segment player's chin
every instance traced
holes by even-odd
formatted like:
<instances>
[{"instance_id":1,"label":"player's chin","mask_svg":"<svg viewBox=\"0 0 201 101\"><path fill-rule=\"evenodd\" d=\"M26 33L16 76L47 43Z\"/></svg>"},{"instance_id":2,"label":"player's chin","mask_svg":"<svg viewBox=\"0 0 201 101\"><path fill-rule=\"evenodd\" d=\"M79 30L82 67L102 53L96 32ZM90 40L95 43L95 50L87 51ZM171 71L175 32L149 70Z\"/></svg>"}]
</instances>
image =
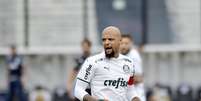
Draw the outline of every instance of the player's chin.
<instances>
[{"instance_id":1,"label":"player's chin","mask_svg":"<svg viewBox=\"0 0 201 101\"><path fill-rule=\"evenodd\" d=\"M122 50L121 53L125 55L130 51L127 50Z\"/></svg>"},{"instance_id":2,"label":"player's chin","mask_svg":"<svg viewBox=\"0 0 201 101\"><path fill-rule=\"evenodd\" d=\"M111 58L113 56L112 52L110 53L105 53L105 54L107 58Z\"/></svg>"},{"instance_id":3,"label":"player's chin","mask_svg":"<svg viewBox=\"0 0 201 101\"><path fill-rule=\"evenodd\" d=\"M125 55L126 53L126 51L121 51L121 53Z\"/></svg>"},{"instance_id":4,"label":"player's chin","mask_svg":"<svg viewBox=\"0 0 201 101\"><path fill-rule=\"evenodd\" d=\"M111 49L106 49L105 52L106 55L108 55L112 54L113 50Z\"/></svg>"}]
</instances>

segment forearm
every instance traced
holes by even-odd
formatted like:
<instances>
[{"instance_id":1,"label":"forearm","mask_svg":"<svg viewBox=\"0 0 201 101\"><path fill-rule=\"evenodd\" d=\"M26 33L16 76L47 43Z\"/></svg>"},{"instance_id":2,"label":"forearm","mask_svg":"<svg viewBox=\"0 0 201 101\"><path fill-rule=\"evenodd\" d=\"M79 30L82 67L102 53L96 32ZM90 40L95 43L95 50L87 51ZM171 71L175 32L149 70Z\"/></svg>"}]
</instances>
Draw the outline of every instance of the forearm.
<instances>
[{"instance_id":1,"label":"forearm","mask_svg":"<svg viewBox=\"0 0 201 101\"><path fill-rule=\"evenodd\" d=\"M21 81L24 87L27 81L28 75L27 76L28 72L27 68L23 65L21 66L23 67L22 70Z\"/></svg>"},{"instance_id":2,"label":"forearm","mask_svg":"<svg viewBox=\"0 0 201 101\"><path fill-rule=\"evenodd\" d=\"M134 79L135 84L143 83L143 76L141 75L136 75L135 74Z\"/></svg>"},{"instance_id":3,"label":"forearm","mask_svg":"<svg viewBox=\"0 0 201 101\"><path fill-rule=\"evenodd\" d=\"M73 87L73 83L76 77L76 75L78 74L73 71L72 70L69 74L67 82L67 88L69 92L71 92Z\"/></svg>"}]
</instances>

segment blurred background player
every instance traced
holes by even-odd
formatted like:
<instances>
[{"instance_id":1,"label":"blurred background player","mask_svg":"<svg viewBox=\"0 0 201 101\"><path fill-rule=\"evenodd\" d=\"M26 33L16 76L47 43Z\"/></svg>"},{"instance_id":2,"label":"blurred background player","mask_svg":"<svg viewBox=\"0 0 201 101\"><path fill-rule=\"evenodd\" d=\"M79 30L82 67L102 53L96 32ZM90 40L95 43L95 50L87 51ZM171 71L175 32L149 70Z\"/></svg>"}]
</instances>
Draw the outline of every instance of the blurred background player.
<instances>
[{"instance_id":1,"label":"blurred background player","mask_svg":"<svg viewBox=\"0 0 201 101\"><path fill-rule=\"evenodd\" d=\"M69 76L68 80L67 84L68 82L68 88L67 86L68 92L68 94L71 95L73 84L74 81L76 76L77 76L77 74L79 71L86 58L88 58L91 54L91 48L92 44L90 40L86 38L81 42L82 54L79 58L75 59L76 65L71 72ZM87 89L87 92L90 93L90 91L91 90ZM75 101L79 101L77 98ZM73 97L72 99L74 99Z\"/></svg>"},{"instance_id":2,"label":"blurred background player","mask_svg":"<svg viewBox=\"0 0 201 101\"><path fill-rule=\"evenodd\" d=\"M43 87L39 85L40 86L36 86L36 87L30 94L29 101L52 101L51 98L51 94L47 91L48 90Z\"/></svg>"},{"instance_id":3,"label":"blurred background player","mask_svg":"<svg viewBox=\"0 0 201 101\"><path fill-rule=\"evenodd\" d=\"M23 82L24 70L23 61L21 56L17 54L17 50L15 46L11 46L10 48L10 52L11 52L7 57L6 62L7 60L7 66L8 76L9 90L8 94L7 101L13 101L17 99L19 101L25 101L25 98L23 90Z\"/></svg>"},{"instance_id":4,"label":"blurred background player","mask_svg":"<svg viewBox=\"0 0 201 101\"><path fill-rule=\"evenodd\" d=\"M123 35L122 36L120 48L120 50L122 54L127 56L133 59L133 61L139 64L135 70L136 70L135 73L135 86L137 90L138 93L140 94L141 98L142 101L146 101L145 96L144 86L143 81L143 76L142 61L141 57L137 49L132 46L134 46L134 42L131 35L127 34Z\"/></svg>"}]
</instances>

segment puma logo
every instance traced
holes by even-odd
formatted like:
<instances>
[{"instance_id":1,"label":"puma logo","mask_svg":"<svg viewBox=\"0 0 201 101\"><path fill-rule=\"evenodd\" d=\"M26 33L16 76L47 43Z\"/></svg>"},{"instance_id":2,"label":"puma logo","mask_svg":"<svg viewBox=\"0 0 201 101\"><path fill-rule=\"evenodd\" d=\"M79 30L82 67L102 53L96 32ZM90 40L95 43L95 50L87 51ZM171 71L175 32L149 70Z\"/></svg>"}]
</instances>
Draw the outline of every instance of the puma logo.
<instances>
[{"instance_id":1,"label":"puma logo","mask_svg":"<svg viewBox=\"0 0 201 101\"><path fill-rule=\"evenodd\" d=\"M106 68L109 72L109 67L104 67L105 70Z\"/></svg>"}]
</instances>

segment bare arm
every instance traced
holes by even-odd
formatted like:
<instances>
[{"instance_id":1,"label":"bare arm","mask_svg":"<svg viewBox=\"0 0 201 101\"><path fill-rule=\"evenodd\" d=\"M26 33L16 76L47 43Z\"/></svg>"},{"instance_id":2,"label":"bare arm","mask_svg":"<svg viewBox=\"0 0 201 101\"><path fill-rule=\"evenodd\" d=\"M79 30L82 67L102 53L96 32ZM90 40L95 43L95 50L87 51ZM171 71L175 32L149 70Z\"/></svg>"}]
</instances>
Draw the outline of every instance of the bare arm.
<instances>
[{"instance_id":1,"label":"bare arm","mask_svg":"<svg viewBox=\"0 0 201 101\"><path fill-rule=\"evenodd\" d=\"M26 67L24 67L26 66L22 64L22 72L21 79L23 86L25 86L27 78L27 73L28 75L27 71L28 72Z\"/></svg>"},{"instance_id":2,"label":"bare arm","mask_svg":"<svg viewBox=\"0 0 201 101\"><path fill-rule=\"evenodd\" d=\"M73 83L77 75L77 71L73 70L71 70L68 77L67 84L67 88L68 92L71 92L73 87Z\"/></svg>"},{"instance_id":3,"label":"bare arm","mask_svg":"<svg viewBox=\"0 0 201 101\"><path fill-rule=\"evenodd\" d=\"M6 71L7 79L7 83L9 83L10 79L9 70L9 66L10 65L6 64Z\"/></svg>"},{"instance_id":4,"label":"bare arm","mask_svg":"<svg viewBox=\"0 0 201 101\"><path fill-rule=\"evenodd\" d=\"M134 79L135 84L143 83L143 76L141 75L136 75L135 74Z\"/></svg>"}]
</instances>

